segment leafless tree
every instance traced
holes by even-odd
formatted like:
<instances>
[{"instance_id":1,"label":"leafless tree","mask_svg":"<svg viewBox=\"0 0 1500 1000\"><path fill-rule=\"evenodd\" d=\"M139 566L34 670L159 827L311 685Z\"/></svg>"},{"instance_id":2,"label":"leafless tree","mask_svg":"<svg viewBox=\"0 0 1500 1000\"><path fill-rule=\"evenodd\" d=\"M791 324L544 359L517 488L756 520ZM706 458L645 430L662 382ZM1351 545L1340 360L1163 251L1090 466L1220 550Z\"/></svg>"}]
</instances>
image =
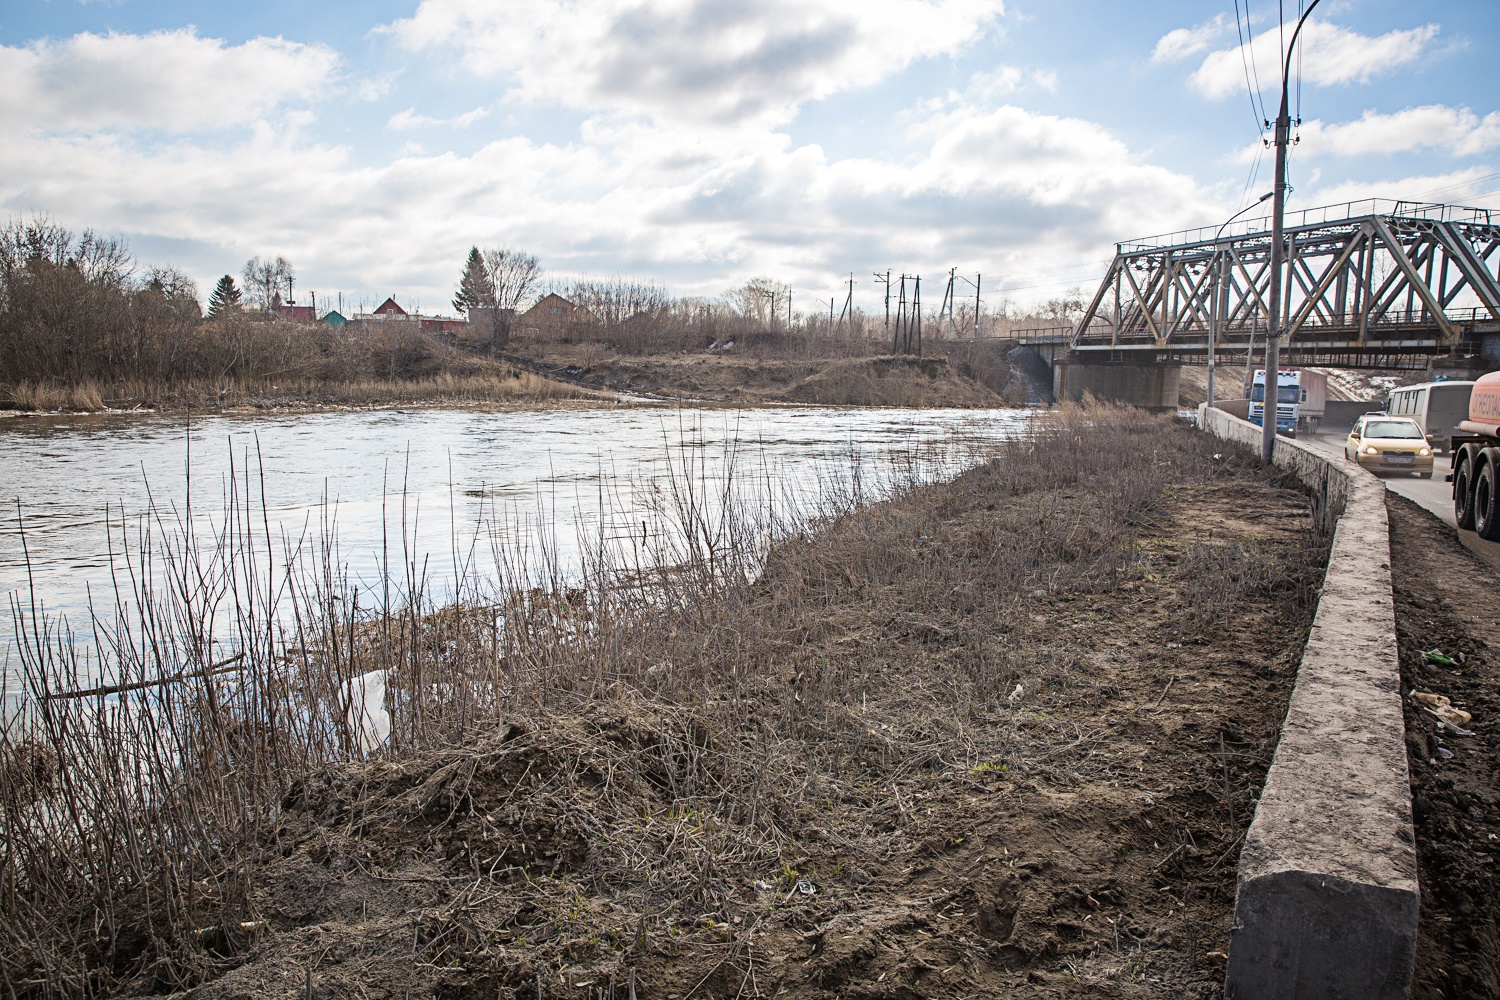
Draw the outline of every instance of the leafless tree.
<instances>
[{"instance_id":1,"label":"leafless tree","mask_svg":"<svg viewBox=\"0 0 1500 1000\"><path fill-rule=\"evenodd\" d=\"M511 248L487 248L482 253L494 285L497 308L505 309L519 309L519 305L537 285L541 278L542 271L537 257Z\"/></svg>"},{"instance_id":2,"label":"leafless tree","mask_svg":"<svg viewBox=\"0 0 1500 1000\"><path fill-rule=\"evenodd\" d=\"M1050 299L1038 307L1038 315L1046 318L1063 322L1074 322L1082 317L1085 307L1082 290L1074 286L1061 296Z\"/></svg>"},{"instance_id":3,"label":"leafless tree","mask_svg":"<svg viewBox=\"0 0 1500 1000\"><path fill-rule=\"evenodd\" d=\"M596 322L606 328L613 328L633 317L656 316L664 315L673 306L673 299L667 289L654 284L615 279L607 281L579 280L572 285L567 295L570 300L587 310Z\"/></svg>"},{"instance_id":4,"label":"leafless tree","mask_svg":"<svg viewBox=\"0 0 1500 1000\"><path fill-rule=\"evenodd\" d=\"M729 290L724 296L737 308L741 315L765 323L775 323L784 312L790 291L789 285L769 277L755 277L738 288Z\"/></svg>"},{"instance_id":5,"label":"leafless tree","mask_svg":"<svg viewBox=\"0 0 1500 1000\"><path fill-rule=\"evenodd\" d=\"M284 286L290 299L291 283L295 278L295 268L285 257L264 258L257 256L247 261L242 271L247 297L252 306L268 312L282 303L281 291Z\"/></svg>"}]
</instances>

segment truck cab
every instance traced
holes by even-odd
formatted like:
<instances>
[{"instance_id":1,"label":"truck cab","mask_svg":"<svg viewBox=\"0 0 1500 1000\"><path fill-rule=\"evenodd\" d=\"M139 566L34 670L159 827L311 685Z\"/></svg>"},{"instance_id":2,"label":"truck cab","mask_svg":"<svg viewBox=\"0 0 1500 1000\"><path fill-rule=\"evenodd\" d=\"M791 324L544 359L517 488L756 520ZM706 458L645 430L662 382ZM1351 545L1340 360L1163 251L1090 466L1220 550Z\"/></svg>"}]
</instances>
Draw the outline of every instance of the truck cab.
<instances>
[{"instance_id":1,"label":"truck cab","mask_svg":"<svg viewBox=\"0 0 1500 1000\"><path fill-rule=\"evenodd\" d=\"M1303 398L1300 370L1281 370L1278 377L1277 400L1275 420L1277 432L1295 438L1299 424L1300 409ZM1266 373L1264 369L1256 369L1253 376L1248 415L1250 422L1263 426L1266 387Z\"/></svg>"}]
</instances>

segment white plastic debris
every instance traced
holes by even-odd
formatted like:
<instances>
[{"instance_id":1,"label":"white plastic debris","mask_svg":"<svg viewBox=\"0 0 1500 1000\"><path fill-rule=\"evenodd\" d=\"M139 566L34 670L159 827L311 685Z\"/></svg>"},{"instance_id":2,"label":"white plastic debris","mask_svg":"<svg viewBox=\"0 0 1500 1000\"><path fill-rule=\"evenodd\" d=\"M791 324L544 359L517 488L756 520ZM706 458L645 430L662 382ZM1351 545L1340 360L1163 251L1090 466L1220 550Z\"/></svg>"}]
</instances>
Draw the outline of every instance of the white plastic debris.
<instances>
[{"instance_id":1,"label":"white plastic debris","mask_svg":"<svg viewBox=\"0 0 1500 1000\"><path fill-rule=\"evenodd\" d=\"M361 675L349 681L350 703L348 719L351 730L356 734L361 752L368 753L385 745L389 738L391 727L390 716L385 707L386 687L386 670L376 670Z\"/></svg>"}]
</instances>

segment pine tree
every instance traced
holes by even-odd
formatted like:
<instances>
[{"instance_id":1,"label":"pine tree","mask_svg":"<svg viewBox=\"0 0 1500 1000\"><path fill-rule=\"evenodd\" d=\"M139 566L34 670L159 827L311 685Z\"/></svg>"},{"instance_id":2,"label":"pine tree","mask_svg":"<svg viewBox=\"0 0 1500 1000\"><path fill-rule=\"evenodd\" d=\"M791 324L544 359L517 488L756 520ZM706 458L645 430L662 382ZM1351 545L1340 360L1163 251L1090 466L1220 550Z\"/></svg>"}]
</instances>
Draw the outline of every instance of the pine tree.
<instances>
[{"instance_id":1,"label":"pine tree","mask_svg":"<svg viewBox=\"0 0 1500 1000\"><path fill-rule=\"evenodd\" d=\"M452 302L455 309L467 314L473 307L495 307L495 287L482 254L477 247L472 247L465 264L458 290Z\"/></svg>"},{"instance_id":2,"label":"pine tree","mask_svg":"<svg viewBox=\"0 0 1500 1000\"><path fill-rule=\"evenodd\" d=\"M208 317L215 318L237 311L240 307L242 296L232 277L226 274L217 282L209 300Z\"/></svg>"}]
</instances>

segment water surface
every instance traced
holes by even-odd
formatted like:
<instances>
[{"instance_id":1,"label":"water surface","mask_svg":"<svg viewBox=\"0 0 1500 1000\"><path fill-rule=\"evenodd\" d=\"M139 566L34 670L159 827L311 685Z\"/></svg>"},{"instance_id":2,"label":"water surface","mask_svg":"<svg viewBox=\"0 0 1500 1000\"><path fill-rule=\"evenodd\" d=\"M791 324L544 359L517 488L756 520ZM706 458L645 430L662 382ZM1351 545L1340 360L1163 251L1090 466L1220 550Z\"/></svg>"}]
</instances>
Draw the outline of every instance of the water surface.
<instances>
[{"instance_id":1,"label":"water surface","mask_svg":"<svg viewBox=\"0 0 1500 1000\"><path fill-rule=\"evenodd\" d=\"M969 444L1012 434L1027 419L1025 411L804 408L736 410L667 410L642 408L484 413L446 410L342 411L307 414L199 417L127 415L6 419L0 425L0 592L68 616L75 629L87 624L90 593L98 604L111 592L111 547L115 566L154 503L170 530L180 529L190 505L193 529L206 538L221 521L231 477L265 503L267 532L278 549L321 530L325 514L336 517L340 557L355 580L373 587L393 544L399 549L404 523L410 552L439 590L456 564L496 533L534 537L541 526L564 569L577 563L579 534L637 524L636 508L676 463L710 479L723 475L729 453L741 478L750 475L781 504L814 501L821 485L859 463L868 482L884 475L894 457L918 452L954 467L973 454ZM8 613L0 639L6 669L13 669L13 635Z\"/></svg>"}]
</instances>

